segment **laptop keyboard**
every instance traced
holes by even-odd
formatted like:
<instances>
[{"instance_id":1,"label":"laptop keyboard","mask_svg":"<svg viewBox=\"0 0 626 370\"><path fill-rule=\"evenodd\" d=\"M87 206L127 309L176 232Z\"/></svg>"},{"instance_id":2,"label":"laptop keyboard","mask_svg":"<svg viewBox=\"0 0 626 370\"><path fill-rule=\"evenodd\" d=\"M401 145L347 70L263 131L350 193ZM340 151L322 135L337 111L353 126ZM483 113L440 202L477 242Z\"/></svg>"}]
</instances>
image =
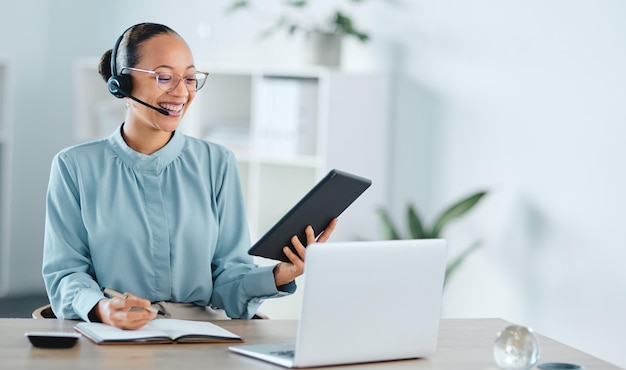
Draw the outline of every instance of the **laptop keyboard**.
<instances>
[{"instance_id":1,"label":"laptop keyboard","mask_svg":"<svg viewBox=\"0 0 626 370\"><path fill-rule=\"evenodd\" d=\"M295 350L282 350L280 351L273 351L269 353L272 355L273 355L286 358L294 358L295 354Z\"/></svg>"}]
</instances>

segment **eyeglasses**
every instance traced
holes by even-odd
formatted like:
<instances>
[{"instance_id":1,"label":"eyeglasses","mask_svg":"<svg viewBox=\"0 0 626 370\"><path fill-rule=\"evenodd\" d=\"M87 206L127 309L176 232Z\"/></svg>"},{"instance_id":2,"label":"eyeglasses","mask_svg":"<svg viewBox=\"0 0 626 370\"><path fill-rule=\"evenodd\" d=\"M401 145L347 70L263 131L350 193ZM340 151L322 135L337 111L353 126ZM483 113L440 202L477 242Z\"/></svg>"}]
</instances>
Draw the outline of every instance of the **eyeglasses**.
<instances>
[{"instance_id":1,"label":"eyeglasses","mask_svg":"<svg viewBox=\"0 0 626 370\"><path fill-rule=\"evenodd\" d=\"M123 67L121 70L121 74L128 74L132 71L147 73L155 75L157 87L162 91L169 92L173 91L179 84L182 79L185 85L189 91L198 91L203 87L209 74L210 73L197 71L184 77L173 73L160 72L129 67Z\"/></svg>"}]
</instances>

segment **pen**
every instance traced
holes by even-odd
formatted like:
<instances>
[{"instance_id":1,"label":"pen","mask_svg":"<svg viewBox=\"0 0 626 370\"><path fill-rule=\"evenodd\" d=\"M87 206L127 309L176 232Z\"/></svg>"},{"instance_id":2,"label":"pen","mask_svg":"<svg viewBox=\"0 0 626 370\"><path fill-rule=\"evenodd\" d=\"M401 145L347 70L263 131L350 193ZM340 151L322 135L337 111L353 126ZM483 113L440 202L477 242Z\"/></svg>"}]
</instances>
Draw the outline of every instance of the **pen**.
<instances>
[{"instance_id":1,"label":"pen","mask_svg":"<svg viewBox=\"0 0 626 370\"><path fill-rule=\"evenodd\" d=\"M123 299L127 299L126 295L112 289L108 288L104 288L103 291L106 294L112 297L120 298ZM159 314L164 314L156 309L153 307L149 307L147 308L142 308L151 312Z\"/></svg>"}]
</instances>

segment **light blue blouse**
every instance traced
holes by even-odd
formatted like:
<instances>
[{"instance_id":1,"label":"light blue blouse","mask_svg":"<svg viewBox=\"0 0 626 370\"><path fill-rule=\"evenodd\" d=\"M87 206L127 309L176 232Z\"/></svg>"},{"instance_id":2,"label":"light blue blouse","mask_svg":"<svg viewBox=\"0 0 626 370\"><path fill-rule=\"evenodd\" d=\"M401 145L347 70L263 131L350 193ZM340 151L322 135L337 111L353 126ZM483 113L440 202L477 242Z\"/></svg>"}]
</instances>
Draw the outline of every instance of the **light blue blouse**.
<instances>
[{"instance_id":1,"label":"light blue blouse","mask_svg":"<svg viewBox=\"0 0 626 370\"><path fill-rule=\"evenodd\" d=\"M241 187L234 155L224 147L176 132L166 146L151 155L141 154L126 146L119 127L110 137L64 149L55 156L52 163L47 195L42 273L53 310L59 318L88 320L88 313L103 296L101 289L107 287L155 301L188 302L222 308L233 318L250 318L265 298L278 297L292 293L296 290L295 282L276 289L272 266L258 267L247 253L250 240Z\"/></svg>"}]
</instances>

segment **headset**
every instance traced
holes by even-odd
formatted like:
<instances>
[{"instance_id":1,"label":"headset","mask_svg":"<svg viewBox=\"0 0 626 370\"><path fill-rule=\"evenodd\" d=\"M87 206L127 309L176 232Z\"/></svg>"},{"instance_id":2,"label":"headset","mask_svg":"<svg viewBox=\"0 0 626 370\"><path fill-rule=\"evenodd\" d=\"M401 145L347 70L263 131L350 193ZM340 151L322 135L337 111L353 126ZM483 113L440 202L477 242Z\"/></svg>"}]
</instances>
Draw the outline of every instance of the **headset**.
<instances>
[{"instance_id":1,"label":"headset","mask_svg":"<svg viewBox=\"0 0 626 370\"><path fill-rule=\"evenodd\" d=\"M136 26L131 26L123 32L117 40L112 50L110 67L111 75L107 82L108 91L114 96L118 98L122 98L127 97L164 115L169 116L169 112L166 110L149 104L131 95L132 87L132 80L130 75L118 74L116 62L118 49L123 38L128 31Z\"/></svg>"},{"instance_id":2,"label":"headset","mask_svg":"<svg viewBox=\"0 0 626 370\"><path fill-rule=\"evenodd\" d=\"M111 57L110 65L111 75L107 82L108 89L111 94L118 98L122 98L128 96L128 92L132 91L132 81L129 75L119 75L117 72L117 67L116 62L118 49L121 42L126 33L135 26L131 26L122 33L117 40L112 50Z\"/></svg>"}]
</instances>

